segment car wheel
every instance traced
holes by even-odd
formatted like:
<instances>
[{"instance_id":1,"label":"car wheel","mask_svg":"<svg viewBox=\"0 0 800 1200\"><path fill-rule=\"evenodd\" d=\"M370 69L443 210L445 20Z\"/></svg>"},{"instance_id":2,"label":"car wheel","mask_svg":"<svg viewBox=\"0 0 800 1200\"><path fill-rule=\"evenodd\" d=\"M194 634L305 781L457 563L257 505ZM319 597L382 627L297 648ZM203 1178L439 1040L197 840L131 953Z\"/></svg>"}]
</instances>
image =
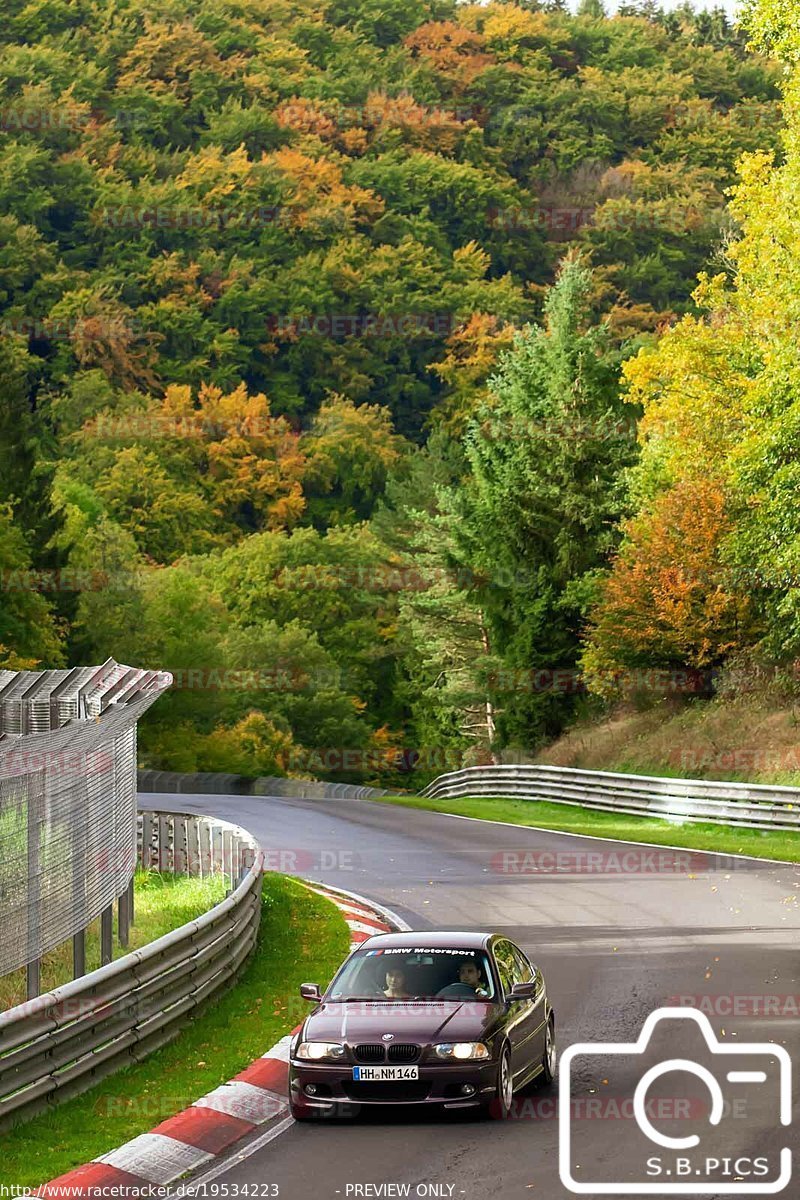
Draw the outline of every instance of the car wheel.
<instances>
[{"instance_id":1,"label":"car wheel","mask_svg":"<svg viewBox=\"0 0 800 1200\"><path fill-rule=\"evenodd\" d=\"M554 1020L551 1014L546 1027L545 1040L545 1046L542 1061L542 1070L536 1081L539 1086L547 1087L554 1081L557 1057Z\"/></svg>"},{"instance_id":2,"label":"car wheel","mask_svg":"<svg viewBox=\"0 0 800 1200\"><path fill-rule=\"evenodd\" d=\"M494 1096L488 1106L488 1113L494 1120L505 1120L510 1114L513 1098L513 1078L511 1068L511 1059L508 1045L502 1050L498 1067L497 1081Z\"/></svg>"}]
</instances>

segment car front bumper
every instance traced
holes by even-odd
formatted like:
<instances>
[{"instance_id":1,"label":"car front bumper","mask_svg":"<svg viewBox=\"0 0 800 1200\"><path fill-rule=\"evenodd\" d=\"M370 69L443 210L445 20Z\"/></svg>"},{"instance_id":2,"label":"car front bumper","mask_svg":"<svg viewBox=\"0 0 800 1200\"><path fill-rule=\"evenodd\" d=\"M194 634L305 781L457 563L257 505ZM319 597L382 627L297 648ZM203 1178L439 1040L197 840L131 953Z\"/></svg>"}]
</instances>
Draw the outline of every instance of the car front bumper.
<instances>
[{"instance_id":1,"label":"car front bumper","mask_svg":"<svg viewBox=\"0 0 800 1200\"><path fill-rule=\"evenodd\" d=\"M473 1107L491 1100L495 1093L498 1067L495 1061L419 1064L419 1078L415 1081L394 1081L362 1083L353 1080L353 1064L310 1064L305 1061L291 1060L289 1071L290 1098L294 1104L320 1111L331 1111L341 1107L393 1105L436 1105L451 1108ZM310 1085L317 1090L310 1096L305 1089Z\"/></svg>"}]
</instances>

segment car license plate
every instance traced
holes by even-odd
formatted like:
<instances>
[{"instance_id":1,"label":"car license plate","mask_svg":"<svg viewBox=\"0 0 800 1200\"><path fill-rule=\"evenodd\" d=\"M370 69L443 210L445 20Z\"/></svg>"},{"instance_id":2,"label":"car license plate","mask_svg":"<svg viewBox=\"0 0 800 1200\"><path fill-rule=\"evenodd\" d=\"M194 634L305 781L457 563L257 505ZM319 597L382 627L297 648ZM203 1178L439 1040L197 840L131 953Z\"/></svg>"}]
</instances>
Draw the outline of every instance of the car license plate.
<instances>
[{"instance_id":1,"label":"car license plate","mask_svg":"<svg viewBox=\"0 0 800 1200\"><path fill-rule=\"evenodd\" d=\"M353 1067L353 1081L384 1081L415 1080L419 1079L419 1068L415 1066L396 1066L362 1067Z\"/></svg>"}]
</instances>

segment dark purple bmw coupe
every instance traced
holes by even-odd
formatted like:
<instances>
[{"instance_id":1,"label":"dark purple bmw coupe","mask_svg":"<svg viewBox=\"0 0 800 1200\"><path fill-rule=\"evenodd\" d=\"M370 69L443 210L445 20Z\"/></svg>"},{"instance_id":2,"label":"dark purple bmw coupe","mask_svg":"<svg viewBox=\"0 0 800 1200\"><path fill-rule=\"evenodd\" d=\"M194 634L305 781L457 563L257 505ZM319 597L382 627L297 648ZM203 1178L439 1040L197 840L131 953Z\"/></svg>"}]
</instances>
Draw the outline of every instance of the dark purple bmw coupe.
<instances>
[{"instance_id":1,"label":"dark purple bmw coupe","mask_svg":"<svg viewBox=\"0 0 800 1200\"><path fill-rule=\"evenodd\" d=\"M537 1079L543 1086L553 1081L556 1060L554 1015L542 975L518 946L500 934L426 931L377 935L368 939L348 957L323 995L316 984L302 984L301 995L316 1003L291 1045L289 1076L291 1113L297 1120L355 1115L362 1105L436 1105L448 1108L480 1107L499 1119L508 1115L514 1091Z\"/></svg>"}]
</instances>

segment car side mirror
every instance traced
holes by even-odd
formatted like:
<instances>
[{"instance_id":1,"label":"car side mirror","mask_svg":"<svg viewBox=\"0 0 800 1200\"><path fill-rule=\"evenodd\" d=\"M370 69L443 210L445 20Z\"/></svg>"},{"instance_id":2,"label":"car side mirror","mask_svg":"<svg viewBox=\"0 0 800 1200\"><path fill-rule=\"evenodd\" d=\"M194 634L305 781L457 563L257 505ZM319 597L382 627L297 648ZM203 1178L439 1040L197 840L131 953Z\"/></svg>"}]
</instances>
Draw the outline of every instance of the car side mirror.
<instances>
[{"instance_id":1,"label":"car side mirror","mask_svg":"<svg viewBox=\"0 0 800 1200\"><path fill-rule=\"evenodd\" d=\"M538 993L538 985L535 979L528 982L521 982L515 983L507 997L508 1002L522 1001L534 999Z\"/></svg>"},{"instance_id":2,"label":"car side mirror","mask_svg":"<svg viewBox=\"0 0 800 1200\"><path fill-rule=\"evenodd\" d=\"M319 1002L321 999L321 991L319 986L315 983L303 983L300 987L300 993L301 997L309 1001Z\"/></svg>"}]
</instances>

